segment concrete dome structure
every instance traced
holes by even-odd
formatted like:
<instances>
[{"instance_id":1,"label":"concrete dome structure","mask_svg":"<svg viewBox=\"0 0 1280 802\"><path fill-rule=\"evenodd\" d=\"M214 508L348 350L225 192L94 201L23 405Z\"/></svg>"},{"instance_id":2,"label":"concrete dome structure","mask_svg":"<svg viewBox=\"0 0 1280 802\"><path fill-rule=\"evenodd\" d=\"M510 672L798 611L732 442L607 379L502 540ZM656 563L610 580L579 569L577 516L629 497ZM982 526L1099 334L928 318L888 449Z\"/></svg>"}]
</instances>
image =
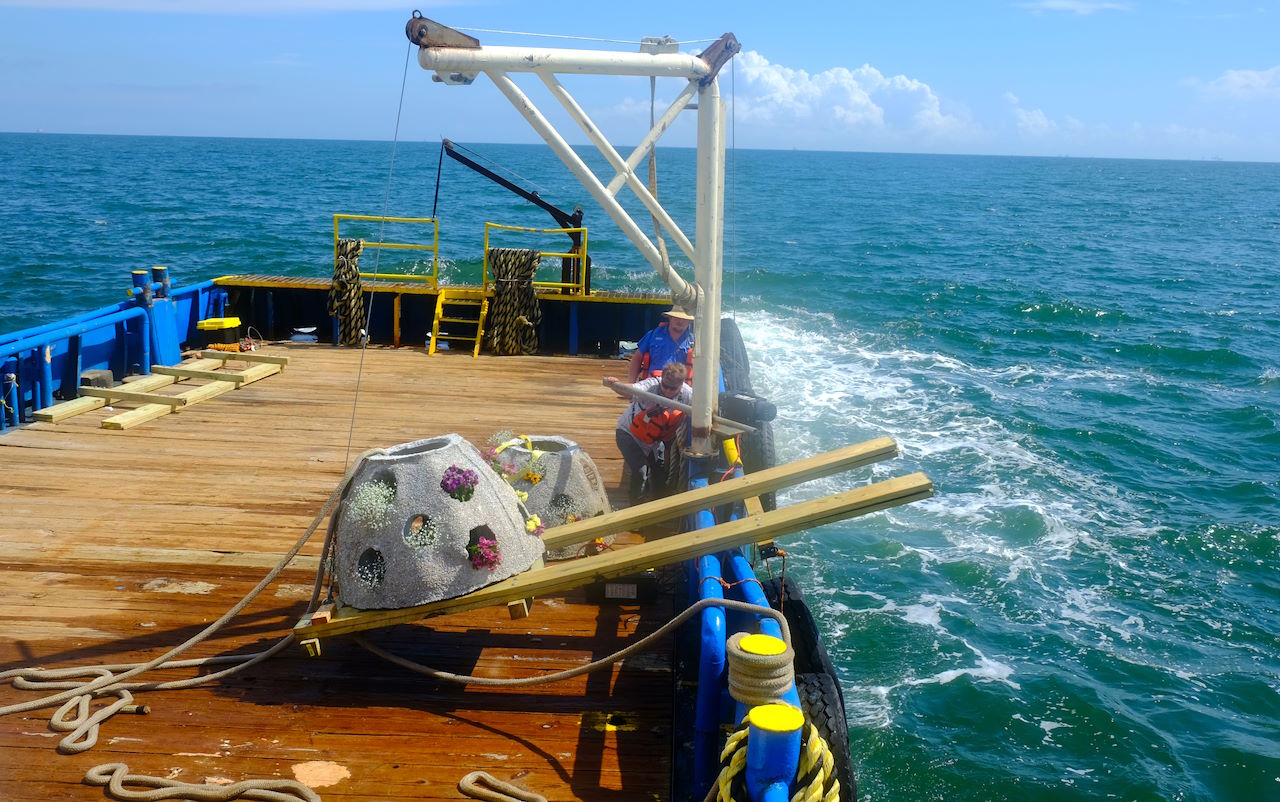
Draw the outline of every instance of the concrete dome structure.
<instances>
[{"instance_id":1,"label":"concrete dome structure","mask_svg":"<svg viewBox=\"0 0 1280 802\"><path fill-rule=\"evenodd\" d=\"M529 569L545 551L540 537L532 533L528 513L511 486L491 468L474 446L458 435L450 434L394 446L384 453L367 457L354 474L330 523L334 536L334 578L340 603L362 609L393 609L456 597Z\"/></svg>"}]
</instances>

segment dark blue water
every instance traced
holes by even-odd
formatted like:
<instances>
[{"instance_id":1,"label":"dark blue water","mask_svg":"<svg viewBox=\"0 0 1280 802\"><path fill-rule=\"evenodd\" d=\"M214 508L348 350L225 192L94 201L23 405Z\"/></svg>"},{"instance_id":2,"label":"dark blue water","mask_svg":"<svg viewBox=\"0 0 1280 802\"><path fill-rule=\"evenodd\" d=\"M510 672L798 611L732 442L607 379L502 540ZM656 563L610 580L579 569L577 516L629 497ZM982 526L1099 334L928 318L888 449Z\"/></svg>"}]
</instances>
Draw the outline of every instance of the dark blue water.
<instances>
[{"instance_id":1,"label":"dark blue water","mask_svg":"<svg viewBox=\"0 0 1280 802\"><path fill-rule=\"evenodd\" d=\"M932 500L789 539L789 570L807 589L845 682L852 748L865 800L1280 800L1280 309L1280 165L738 151L728 157L725 304L745 331L756 387L777 401L780 458L797 457L886 433L901 445L903 457L867 472L879 478L923 469L938 487ZM124 298L129 269L167 263L179 283L240 271L329 275L333 212L429 216L433 211L439 143L414 142L390 143L0 135L0 221L9 257L0 270L0 330L10 330ZM514 169L553 204L586 207L596 284L608 288L656 288L647 265L544 148L484 145L479 152ZM478 273L484 220L543 227L551 218L448 162L438 190L443 275L461 281ZM660 194L692 237L692 154L660 151ZM782 503L839 489L865 477L844 477L795 488ZM383 269L426 271L421 260L384 257Z\"/></svg>"}]
</instances>

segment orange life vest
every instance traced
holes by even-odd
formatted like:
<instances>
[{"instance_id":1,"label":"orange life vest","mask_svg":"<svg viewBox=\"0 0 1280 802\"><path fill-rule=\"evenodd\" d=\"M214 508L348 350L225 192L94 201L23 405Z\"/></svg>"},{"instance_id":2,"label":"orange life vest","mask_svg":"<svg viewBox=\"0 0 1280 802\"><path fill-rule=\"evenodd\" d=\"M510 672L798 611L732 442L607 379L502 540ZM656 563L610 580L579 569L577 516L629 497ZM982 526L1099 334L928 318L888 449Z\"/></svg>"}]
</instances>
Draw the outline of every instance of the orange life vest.
<instances>
[{"instance_id":1,"label":"orange life vest","mask_svg":"<svg viewBox=\"0 0 1280 802\"><path fill-rule=\"evenodd\" d=\"M684 411L663 407L659 407L651 412L643 409L635 414L630 422L629 429L632 435L639 441L646 444L655 444L661 442L669 442L674 438L685 415Z\"/></svg>"}]
</instances>

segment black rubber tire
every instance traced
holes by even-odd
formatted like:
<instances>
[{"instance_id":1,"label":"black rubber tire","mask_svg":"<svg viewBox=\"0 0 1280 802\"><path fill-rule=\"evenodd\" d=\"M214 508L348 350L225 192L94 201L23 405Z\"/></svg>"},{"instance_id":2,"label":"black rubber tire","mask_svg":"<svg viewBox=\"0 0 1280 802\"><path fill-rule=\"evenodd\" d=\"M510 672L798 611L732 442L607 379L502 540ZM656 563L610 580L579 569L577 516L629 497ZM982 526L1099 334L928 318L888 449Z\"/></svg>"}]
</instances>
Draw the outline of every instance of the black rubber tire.
<instances>
[{"instance_id":1,"label":"black rubber tire","mask_svg":"<svg viewBox=\"0 0 1280 802\"><path fill-rule=\"evenodd\" d=\"M838 676L811 612L801 592L791 578L787 577L785 581L785 603L781 607L788 624L795 653L795 673L824 673L834 678ZM782 578L774 577L762 584L766 598L772 608L778 609L783 587ZM842 689L836 680L836 687L842 706L844 701Z\"/></svg>"},{"instance_id":2,"label":"black rubber tire","mask_svg":"<svg viewBox=\"0 0 1280 802\"><path fill-rule=\"evenodd\" d=\"M753 433L746 433L741 436L741 457L744 473L750 474L776 465L776 453L774 443L772 422L757 423L757 431ZM769 511L776 510L776 492L768 492L760 495L761 504L764 510Z\"/></svg>"},{"instance_id":3,"label":"black rubber tire","mask_svg":"<svg viewBox=\"0 0 1280 802\"><path fill-rule=\"evenodd\" d=\"M722 318L720 324L720 368L723 376L726 392L753 392L750 380L750 368L749 359L739 330L733 318Z\"/></svg>"},{"instance_id":4,"label":"black rubber tire","mask_svg":"<svg viewBox=\"0 0 1280 802\"><path fill-rule=\"evenodd\" d=\"M803 712L807 721L813 725L826 742L833 756L835 774L840 783L839 799L843 802L856 802L856 787L849 750L849 734L844 708L838 690L838 685L832 676L824 673L796 674L795 681Z\"/></svg>"}]
</instances>

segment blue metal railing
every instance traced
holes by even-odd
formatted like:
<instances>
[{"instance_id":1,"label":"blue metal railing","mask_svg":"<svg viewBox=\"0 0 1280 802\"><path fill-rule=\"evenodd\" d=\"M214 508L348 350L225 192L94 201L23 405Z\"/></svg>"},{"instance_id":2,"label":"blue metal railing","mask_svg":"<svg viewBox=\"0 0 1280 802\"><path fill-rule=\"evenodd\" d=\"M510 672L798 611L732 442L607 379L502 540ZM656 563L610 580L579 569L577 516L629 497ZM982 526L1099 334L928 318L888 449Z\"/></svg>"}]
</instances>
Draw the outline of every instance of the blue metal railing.
<instances>
[{"instance_id":1,"label":"blue metal railing","mask_svg":"<svg viewBox=\"0 0 1280 802\"><path fill-rule=\"evenodd\" d=\"M77 314L63 319L0 335L0 431L22 424L27 410L35 412L53 405L55 396L76 397L71 388L79 385L83 370L107 368L117 380L132 372L148 374L161 357L154 347L156 331L155 300L171 301L172 331L178 342L185 342L196 333L195 325L203 316L221 316L227 297L211 280L171 290L166 268L160 268L135 272L131 300Z\"/></svg>"}]
</instances>

